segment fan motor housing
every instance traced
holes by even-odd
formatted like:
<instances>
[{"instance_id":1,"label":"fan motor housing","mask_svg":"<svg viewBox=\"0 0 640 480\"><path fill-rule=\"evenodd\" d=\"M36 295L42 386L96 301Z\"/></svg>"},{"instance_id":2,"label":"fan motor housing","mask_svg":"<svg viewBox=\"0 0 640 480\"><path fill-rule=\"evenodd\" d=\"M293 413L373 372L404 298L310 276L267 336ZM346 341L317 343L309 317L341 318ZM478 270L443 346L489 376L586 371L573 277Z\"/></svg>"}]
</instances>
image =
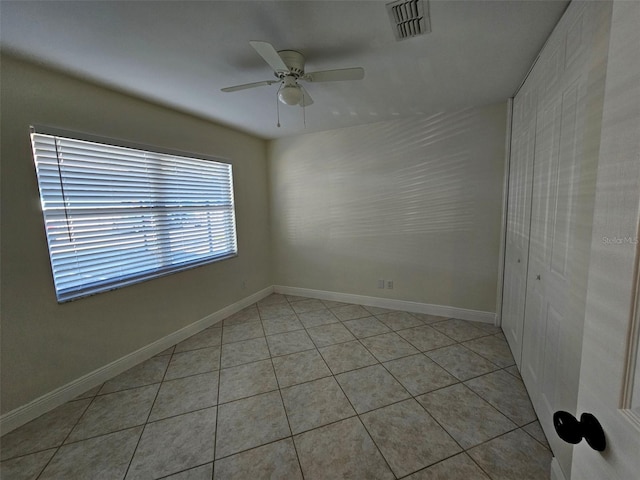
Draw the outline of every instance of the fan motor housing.
<instances>
[{"instance_id":1,"label":"fan motor housing","mask_svg":"<svg viewBox=\"0 0 640 480\"><path fill-rule=\"evenodd\" d=\"M279 56L280 56L285 64L289 69L291 74L293 74L297 78L304 74L304 69L305 59L303 55L299 52L292 50L283 50L278 52ZM280 78L284 75L282 74L278 75L276 72L276 76Z\"/></svg>"}]
</instances>

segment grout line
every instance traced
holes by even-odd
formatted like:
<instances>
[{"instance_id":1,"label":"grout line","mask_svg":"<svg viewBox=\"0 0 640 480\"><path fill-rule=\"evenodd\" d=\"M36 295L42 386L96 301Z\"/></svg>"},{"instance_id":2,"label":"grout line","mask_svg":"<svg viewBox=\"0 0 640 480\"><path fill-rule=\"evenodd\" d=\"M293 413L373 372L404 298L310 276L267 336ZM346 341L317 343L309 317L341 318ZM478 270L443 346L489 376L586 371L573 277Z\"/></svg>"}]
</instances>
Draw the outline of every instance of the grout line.
<instances>
[{"instance_id":1,"label":"grout line","mask_svg":"<svg viewBox=\"0 0 640 480\"><path fill-rule=\"evenodd\" d=\"M408 400L412 400L418 403L429 417L446 432L453 441L460 447L461 451L442 459L434 464L429 465L418 471L425 470L449 458L463 453L477 465L480 470L484 471L467 452L471 450L516 430L521 430L548 451L550 449L523 428L538 421L537 416L533 421L521 426L487 400L481 395L473 390L473 392L512 422L516 427L499 434L467 449L463 448L440 422L432 416L424 406L418 401L417 397L459 384L465 385L467 381L504 370L511 378L520 379L506 370L514 365L501 367L480 353L467 347L464 343L491 336L500 336L501 332L491 333L481 330L485 334L468 340L458 341L452 338L454 345L459 345L480 356L496 366L496 370L462 380L459 379L426 353L445 347L440 347L424 351L414 345L398 333L423 326L432 326L450 319L444 319L439 322L425 323L405 328L394 330L372 313L367 310L368 316L342 320L335 315L330 307L323 302L324 308L320 308L298 313L293 308L294 304L308 299L302 297L290 301L285 295L283 301L271 304L263 305L263 307L278 306L286 306L292 310L292 314L302 327L284 332L280 332L267 335L264 326L265 321L278 319L278 317L272 317L263 319L258 302L245 308L255 308L262 331L262 336L225 343L228 345L264 337L266 343L273 374L276 380L276 388L280 396L282 407L285 413L290 433L289 436L255 446L226 456L221 459L286 439L291 439L297 458L300 471L304 477L298 451L294 439L293 432L287 411L284 404L282 389L306 384L330 377L337 383L344 396L353 410L354 414L350 416L308 429L295 435L304 434L342 421L356 417L369 436L392 473L393 471L387 460L364 424L361 416ZM71 444L142 426L141 432L124 475L129 471L147 425L155 422L206 409L213 408L208 406L158 419L153 422L149 421L151 414L159 396L163 383L186 378L216 372L218 377L216 408L215 436L212 465L212 479L215 471L216 451L218 439L218 431L217 433L220 406L236 401L254 397L262 394L274 392L275 389L268 392L261 392L220 404L220 389L222 365L222 352L224 328L239 327L247 323L257 321L251 319L225 326L223 318L219 323L208 328L222 327L219 344L209 345L179 352L175 352L176 347L174 344L172 352L164 355L169 357L162 379L159 384L145 422L140 425L135 425L68 443ZM403 341L416 348L417 352L390 359L385 362L390 362L417 355L424 355L428 360L433 362L449 374L455 379L455 383L437 388L414 396L403 384L387 367L384 362L380 361L362 341L374 337L388 334L393 333ZM360 413L358 413L352 402L346 394L342 386L337 380L338 375L371 367L381 365L388 374L405 390L410 397ZM276 373L274 359L311 351L317 352L330 374L324 376L282 387ZM199 372L171 379L166 378L172 358L176 355L214 347L218 348L218 358L220 365L218 369L204 372ZM320 349L355 341L358 342L374 359L376 363L336 373L329 366ZM301 331L305 331L306 335L312 340L314 347L281 355L273 355L266 339L271 336ZM353 339L333 343L319 347L309 334L309 329L339 324L353 335ZM57 446L55 451L37 476L41 476L44 471L63 446L73 431L85 416L91 406L98 397L129 390L156 385L157 381L149 384L139 385L103 394L99 394L104 384L100 386L92 396L74 399L69 402L90 400L85 408L70 430L61 444ZM345 323L354 320L358 320L369 317L374 318L388 327L390 331L362 337L355 336ZM307 327L300 319L301 314L326 311L336 317L336 322ZM233 368L265 361L265 358L227 367L225 369ZM51 449L46 448L7 459L4 461L29 455ZM186 471L206 465L211 462L206 462L199 465L192 466L181 471ZM333 307L334 308L357 304L346 304ZM436 328L433 329L437 332L447 336ZM174 472L170 475L181 472ZM411 472L410 475L416 472Z\"/></svg>"},{"instance_id":2,"label":"grout line","mask_svg":"<svg viewBox=\"0 0 640 480\"><path fill-rule=\"evenodd\" d=\"M156 477L156 479L154 480L161 480L166 479L174 475L179 474L202 467L209 464L210 462L212 465L212 471L213 469L213 461L209 462L207 462L189 467L175 472L170 473L161 477Z\"/></svg>"},{"instance_id":3,"label":"grout line","mask_svg":"<svg viewBox=\"0 0 640 480\"><path fill-rule=\"evenodd\" d=\"M142 429L139 436L135 447L133 451L123 478L127 476L133 460L140 444L143 435L154 407L156 402L163 383L174 355L175 355L175 348L174 348L169 359L167 363L161 380L153 400Z\"/></svg>"},{"instance_id":4,"label":"grout line","mask_svg":"<svg viewBox=\"0 0 640 480\"><path fill-rule=\"evenodd\" d=\"M290 437L285 437L291 439L298 463L299 471L304 480L304 474L301 463L298 451L293 436L293 431L291 427L291 423L284 403L284 399L282 394L282 390L280 384L273 361L273 356L270 356L270 358L273 374L276 380L276 385L277 385L283 411L284 411L290 433ZM259 312L260 319L264 331L264 325L262 322L262 318ZM294 314L299 322L299 317L294 312Z\"/></svg>"},{"instance_id":5,"label":"grout line","mask_svg":"<svg viewBox=\"0 0 640 480\"><path fill-rule=\"evenodd\" d=\"M460 452L450 455L432 464L426 466L420 469L401 477L398 477L398 480L405 480L412 476L424 471L425 472L432 467L452 458L458 455L466 454L466 451L462 450L464 451Z\"/></svg>"},{"instance_id":6,"label":"grout line","mask_svg":"<svg viewBox=\"0 0 640 480\"><path fill-rule=\"evenodd\" d=\"M44 472L54 458L65 444L65 442L69 437L74 429L76 428L80 421L84 416L91 405L95 400L97 394L91 397L89 402L67 434L60 444L56 447L50 447L56 449L53 454L42 468L35 478L37 480ZM29 455L36 452L31 452L31 453L23 455L24 456ZM11 459L6 459L2 461L4 462ZM50 450L48 448L41 451ZM70 401L66 403L70 403L75 400ZM13 458L19 458L18 456ZM102 388L103 383L100 387ZM87 400L85 399L79 399L82 400Z\"/></svg>"},{"instance_id":7,"label":"grout line","mask_svg":"<svg viewBox=\"0 0 640 480\"><path fill-rule=\"evenodd\" d=\"M212 465L211 478L214 479L215 470L215 466L216 452L218 444L218 422L220 415L220 387L221 381L222 359L222 343L220 348L218 361L219 365L217 372L218 377L216 399L216 417L214 429L214 442L212 454ZM224 330L221 335L220 340L222 342L222 335L224 334Z\"/></svg>"}]
</instances>

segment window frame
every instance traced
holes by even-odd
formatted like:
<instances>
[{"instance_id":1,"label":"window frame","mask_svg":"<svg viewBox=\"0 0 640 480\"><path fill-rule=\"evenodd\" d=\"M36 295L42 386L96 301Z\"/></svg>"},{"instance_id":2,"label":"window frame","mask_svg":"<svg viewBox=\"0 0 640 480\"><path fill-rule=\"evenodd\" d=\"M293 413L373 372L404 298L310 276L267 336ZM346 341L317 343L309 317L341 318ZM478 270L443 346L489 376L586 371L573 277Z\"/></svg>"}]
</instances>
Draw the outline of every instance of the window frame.
<instances>
[{"instance_id":1,"label":"window frame","mask_svg":"<svg viewBox=\"0 0 640 480\"><path fill-rule=\"evenodd\" d=\"M34 124L30 126L29 141L36 178L41 213L54 290L55 295L59 304L65 303L101 293L118 289L176 273L235 258L239 255L237 218L236 211L235 179L232 162L226 158L144 144L121 139L62 129L53 127ZM36 150L31 138L32 134L38 134L66 138L72 140L91 142L109 146L148 152L154 154L166 155L196 160L210 161L229 166L231 201L231 211L235 251L224 255L182 263L172 266L166 264L156 270L144 272L104 283L100 285L79 287L77 291L58 291L55 274L51 246L47 232L47 220L43 203L44 199L42 193L36 158ZM178 213L181 208L175 208Z\"/></svg>"}]
</instances>

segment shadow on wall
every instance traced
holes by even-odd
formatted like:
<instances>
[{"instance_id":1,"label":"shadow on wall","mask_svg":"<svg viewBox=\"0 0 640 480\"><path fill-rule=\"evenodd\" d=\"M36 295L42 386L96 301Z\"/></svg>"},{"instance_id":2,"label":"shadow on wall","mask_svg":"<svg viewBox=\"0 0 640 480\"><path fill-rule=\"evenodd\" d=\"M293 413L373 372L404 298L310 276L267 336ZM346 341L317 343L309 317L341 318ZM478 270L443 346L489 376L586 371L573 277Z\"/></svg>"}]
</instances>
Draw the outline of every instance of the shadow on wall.
<instances>
[{"instance_id":1,"label":"shadow on wall","mask_svg":"<svg viewBox=\"0 0 640 480\"><path fill-rule=\"evenodd\" d=\"M413 234L435 234L439 232L472 232L474 224L474 206L477 201L477 193L469 184L469 176L473 167L473 151L463 142L456 141L473 129L474 111L465 111L452 114L438 114L430 117L382 123L352 129L353 137L344 130L304 136L304 154L296 155L295 148L290 152L297 160L289 163L279 186L285 208L280 212L282 229L281 233L291 245L313 241L319 231L334 240ZM313 156L308 156L308 151L316 151ZM372 146L375 152L367 152Z\"/></svg>"},{"instance_id":2,"label":"shadow on wall","mask_svg":"<svg viewBox=\"0 0 640 480\"><path fill-rule=\"evenodd\" d=\"M277 284L369 295L381 295L376 279L395 279L397 288L384 294L411 300L492 311L495 305L504 165L506 102L485 107L425 117L421 116L279 139L271 142L269 150L272 242ZM470 297L483 298L481 302L470 301Z\"/></svg>"}]
</instances>

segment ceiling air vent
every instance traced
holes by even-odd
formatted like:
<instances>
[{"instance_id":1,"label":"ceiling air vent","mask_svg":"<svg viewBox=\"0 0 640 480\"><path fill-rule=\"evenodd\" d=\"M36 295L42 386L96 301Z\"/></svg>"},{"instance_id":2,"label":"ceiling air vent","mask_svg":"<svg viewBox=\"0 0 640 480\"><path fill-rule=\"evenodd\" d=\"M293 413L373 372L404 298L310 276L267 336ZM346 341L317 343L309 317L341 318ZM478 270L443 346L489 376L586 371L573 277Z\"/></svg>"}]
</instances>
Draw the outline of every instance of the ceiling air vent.
<instances>
[{"instance_id":1,"label":"ceiling air vent","mask_svg":"<svg viewBox=\"0 0 640 480\"><path fill-rule=\"evenodd\" d=\"M396 40L401 40L425 34L431 32L428 5L428 0L397 0L386 5L389 14L393 30Z\"/></svg>"}]
</instances>

